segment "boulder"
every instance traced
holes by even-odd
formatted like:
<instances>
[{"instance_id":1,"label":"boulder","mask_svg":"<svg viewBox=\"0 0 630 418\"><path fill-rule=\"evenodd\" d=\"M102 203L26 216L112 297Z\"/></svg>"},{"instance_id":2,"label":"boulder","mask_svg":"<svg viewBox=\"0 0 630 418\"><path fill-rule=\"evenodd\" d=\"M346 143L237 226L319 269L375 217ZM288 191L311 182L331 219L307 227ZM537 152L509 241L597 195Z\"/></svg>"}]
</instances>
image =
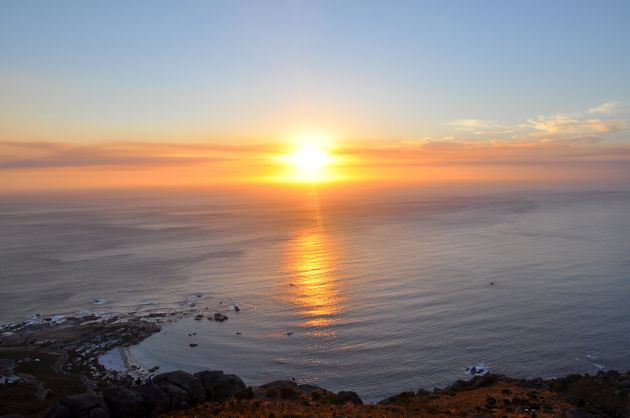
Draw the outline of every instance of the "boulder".
<instances>
[{"instance_id":1,"label":"boulder","mask_svg":"<svg viewBox=\"0 0 630 418\"><path fill-rule=\"evenodd\" d=\"M103 398L104 397L88 394L82 394L78 395L72 395L60 401L60 404L68 408L72 418L106 418L110 417L110 412Z\"/></svg>"},{"instance_id":2,"label":"boulder","mask_svg":"<svg viewBox=\"0 0 630 418\"><path fill-rule=\"evenodd\" d=\"M71 418L72 416L70 410L67 406L58 403L53 405L45 412L44 417L47 418Z\"/></svg>"},{"instance_id":3,"label":"boulder","mask_svg":"<svg viewBox=\"0 0 630 418\"><path fill-rule=\"evenodd\" d=\"M228 320L229 318L225 315L221 313L215 313L214 316L214 320L218 322L222 322Z\"/></svg>"},{"instance_id":4,"label":"boulder","mask_svg":"<svg viewBox=\"0 0 630 418\"><path fill-rule=\"evenodd\" d=\"M213 390L214 395L216 400L224 400L235 396L242 391L246 390L246 386L242 380L238 376L231 374L221 376L219 379Z\"/></svg>"},{"instance_id":5,"label":"boulder","mask_svg":"<svg viewBox=\"0 0 630 418\"><path fill-rule=\"evenodd\" d=\"M169 409L184 409L190 407L193 403L189 393L185 390L174 384L167 382L162 382L158 384L153 384L156 386L168 395L169 399Z\"/></svg>"},{"instance_id":6,"label":"boulder","mask_svg":"<svg viewBox=\"0 0 630 418\"><path fill-rule=\"evenodd\" d=\"M145 417L150 416L153 409L153 405L143 397L139 391L121 387L114 386L104 390L103 395L105 401L111 413L112 417Z\"/></svg>"},{"instance_id":7,"label":"boulder","mask_svg":"<svg viewBox=\"0 0 630 418\"><path fill-rule=\"evenodd\" d=\"M409 400L414 398L417 394L412 391L405 391L403 392L402 392L387 398L379 402L379 404L388 405L386 404L399 403L409 403Z\"/></svg>"},{"instance_id":8,"label":"boulder","mask_svg":"<svg viewBox=\"0 0 630 418\"><path fill-rule=\"evenodd\" d=\"M293 381L287 380L277 380L258 386L261 388L274 388L279 389L285 387L290 387L297 388L297 383Z\"/></svg>"},{"instance_id":9,"label":"boulder","mask_svg":"<svg viewBox=\"0 0 630 418\"><path fill-rule=\"evenodd\" d=\"M110 418L111 416L109 412L103 409L99 408L95 408L95 409L90 410L89 417L92 418Z\"/></svg>"},{"instance_id":10,"label":"boulder","mask_svg":"<svg viewBox=\"0 0 630 418\"><path fill-rule=\"evenodd\" d=\"M177 387L187 392L189 396L186 402L191 405L205 401L206 398L205 393L205 389L200 380L193 375L180 370L180 371L167 372L156 376L153 380L154 383L160 386L170 387L172 385ZM166 382L169 385L165 385Z\"/></svg>"},{"instance_id":11,"label":"boulder","mask_svg":"<svg viewBox=\"0 0 630 418\"><path fill-rule=\"evenodd\" d=\"M220 371L203 371L197 373L194 375L202 384L205 390L205 397L207 401L222 401L235 396L245 390L246 390L246 386L242 380L236 375L227 375Z\"/></svg>"},{"instance_id":12,"label":"boulder","mask_svg":"<svg viewBox=\"0 0 630 418\"><path fill-rule=\"evenodd\" d=\"M583 409L571 409L567 411L567 417L570 418L596 418L596 416Z\"/></svg>"},{"instance_id":13,"label":"boulder","mask_svg":"<svg viewBox=\"0 0 630 418\"><path fill-rule=\"evenodd\" d=\"M136 392L139 393L152 411L160 412L165 411L171 409L171 400L169 394L164 391L156 384L150 384L142 386L132 389Z\"/></svg>"},{"instance_id":14,"label":"boulder","mask_svg":"<svg viewBox=\"0 0 630 418\"><path fill-rule=\"evenodd\" d=\"M218 383L220 378L224 375L223 371L205 371L198 372L193 375L201 382L201 383L204 388L205 392L205 397L207 401L211 401L215 399L214 392L214 388Z\"/></svg>"},{"instance_id":15,"label":"boulder","mask_svg":"<svg viewBox=\"0 0 630 418\"><path fill-rule=\"evenodd\" d=\"M459 391L471 385L468 381L467 381L459 379L454 382L443 390L446 391Z\"/></svg>"},{"instance_id":16,"label":"boulder","mask_svg":"<svg viewBox=\"0 0 630 418\"><path fill-rule=\"evenodd\" d=\"M287 380L279 380L261 385L254 390L254 399L271 399L275 398L290 399L297 399L300 395L296 382Z\"/></svg>"},{"instance_id":17,"label":"boulder","mask_svg":"<svg viewBox=\"0 0 630 418\"><path fill-rule=\"evenodd\" d=\"M342 404L345 404L346 402L350 402L357 405L362 405L363 403L362 401L356 392L350 391L341 391L337 393L337 397L338 401Z\"/></svg>"},{"instance_id":18,"label":"boulder","mask_svg":"<svg viewBox=\"0 0 630 418\"><path fill-rule=\"evenodd\" d=\"M297 386L297 389L304 394L309 395L316 392L333 395L335 394L324 388L315 385L307 384L301 384Z\"/></svg>"}]
</instances>

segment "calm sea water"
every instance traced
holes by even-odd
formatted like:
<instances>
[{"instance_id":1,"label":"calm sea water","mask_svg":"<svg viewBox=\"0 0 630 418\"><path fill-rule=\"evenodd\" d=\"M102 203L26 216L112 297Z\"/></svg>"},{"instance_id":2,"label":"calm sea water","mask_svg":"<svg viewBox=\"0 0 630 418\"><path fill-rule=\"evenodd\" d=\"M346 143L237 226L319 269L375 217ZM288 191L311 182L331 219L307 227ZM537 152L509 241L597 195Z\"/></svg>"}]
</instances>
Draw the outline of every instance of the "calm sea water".
<instances>
[{"instance_id":1,"label":"calm sea water","mask_svg":"<svg viewBox=\"0 0 630 418\"><path fill-rule=\"evenodd\" d=\"M465 377L465 368L482 362L495 372L527 377L630 368L630 191L571 191L476 194L400 190L387 192L335 194L290 191L283 197L226 193L102 196L12 197L0 201L0 322L20 320L33 314L74 313L78 311L126 312L167 307L173 309L193 303L201 310L226 312L230 320L220 323L183 318L131 349L134 359L148 367L159 365L162 370L220 369L240 375L250 385L280 378L292 378L334 389L354 389L367 400L377 400L402 390L437 387ZM108 300L107 304L95 305L96 298Z\"/></svg>"}]
</instances>

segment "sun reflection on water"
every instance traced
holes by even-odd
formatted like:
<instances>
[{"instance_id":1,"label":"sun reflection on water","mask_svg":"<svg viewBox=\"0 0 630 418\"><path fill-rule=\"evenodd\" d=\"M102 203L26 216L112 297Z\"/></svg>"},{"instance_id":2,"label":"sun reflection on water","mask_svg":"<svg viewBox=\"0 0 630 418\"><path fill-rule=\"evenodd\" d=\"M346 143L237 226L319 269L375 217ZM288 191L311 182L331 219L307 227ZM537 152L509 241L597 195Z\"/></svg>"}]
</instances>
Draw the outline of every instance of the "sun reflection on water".
<instances>
[{"instance_id":1,"label":"sun reflection on water","mask_svg":"<svg viewBox=\"0 0 630 418\"><path fill-rule=\"evenodd\" d=\"M329 234L325 230L319 221L315 224L297 231L293 239L289 243L286 250L285 268L287 275L288 292L286 296L287 301L296 306L299 314L303 319L302 326L308 329L309 334L320 336L334 335L334 331L330 328L336 321L342 305L341 295L336 282L337 268L337 258L336 249Z\"/></svg>"}]
</instances>

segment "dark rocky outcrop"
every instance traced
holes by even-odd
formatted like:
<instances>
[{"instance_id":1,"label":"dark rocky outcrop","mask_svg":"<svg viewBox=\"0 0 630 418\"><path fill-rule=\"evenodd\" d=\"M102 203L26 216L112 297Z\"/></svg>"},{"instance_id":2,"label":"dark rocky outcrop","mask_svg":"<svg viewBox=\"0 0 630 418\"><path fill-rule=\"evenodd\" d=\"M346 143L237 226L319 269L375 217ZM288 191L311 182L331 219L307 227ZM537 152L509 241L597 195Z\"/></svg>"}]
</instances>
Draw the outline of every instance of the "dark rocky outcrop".
<instances>
[{"instance_id":1,"label":"dark rocky outcrop","mask_svg":"<svg viewBox=\"0 0 630 418\"><path fill-rule=\"evenodd\" d=\"M567 412L567 418L597 418L597 416L590 413L582 409L572 409L568 411Z\"/></svg>"},{"instance_id":2,"label":"dark rocky outcrop","mask_svg":"<svg viewBox=\"0 0 630 418\"><path fill-rule=\"evenodd\" d=\"M70 409L66 406L58 403L52 406L47 410L45 414L45 418L71 418L72 416Z\"/></svg>"},{"instance_id":3,"label":"dark rocky outcrop","mask_svg":"<svg viewBox=\"0 0 630 418\"><path fill-rule=\"evenodd\" d=\"M54 406L50 408L46 415L47 418L51 417L64 418L106 418L110 417L109 409L102 396L87 394L80 394L67 397Z\"/></svg>"},{"instance_id":4,"label":"dark rocky outcrop","mask_svg":"<svg viewBox=\"0 0 630 418\"><path fill-rule=\"evenodd\" d=\"M580 408L575 411L576 416L588 416L583 414L590 412L596 414L602 412L612 417L630 416L630 372L622 373L615 371L600 371L595 376L575 374L560 378L546 381L546 385L552 390L561 394L570 402Z\"/></svg>"},{"instance_id":5,"label":"dark rocky outcrop","mask_svg":"<svg viewBox=\"0 0 630 418\"><path fill-rule=\"evenodd\" d=\"M199 378L184 371L176 371L161 374L155 377L152 383L134 388L114 387L107 388L104 392L104 398L109 407L113 417L145 417L162 412L175 409L184 409L206 401L206 390Z\"/></svg>"},{"instance_id":6,"label":"dark rocky outcrop","mask_svg":"<svg viewBox=\"0 0 630 418\"><path fill-rule=\"evenodd\" d=\"M341 391L337 393L337 398L339 402L343 404L347 402L350 402L356 405L362 405L363 403L362 401L356 392L350 391Z\"/></svg>"},{"instance_id":7,"label":"dark rocky outcrop","mask_svg":"<svg viewBox=\"0 0 630 418\"><path fill-rule=\"evenodd\" d=\"M199 378L186 372L180 370L159 374L153 379L153 383L156 384L166 392L173 395L179 399L179 402L187 406L202 402L206 400L206 391ZM186 395L181 395L182 390Z\"/></svg>"},{"instance_id":8,"label":"dark rocky outcrop","mask_svg":"<svg viewBox=\"0 0 630 418\"><path fill-rule=\"evenodd\" d=\"M278 389L288 387L297 388L297 384L295 381L287 380L277 380L259 386L259 388L274 388Z\"/></svg>"},{"instance_id":9,"label":"dark rocky outcrop","mask_svg":"<svg viewBox=\"0 0 630 418\"><path fill-rule=\"evenodd\" d=\"M215 398L213 391L219 380L224 375L223 371L202 371L194 374L195 377L198 378L204 388L205 392L206 399L211 400Z\"/></svg>"},{"instance_id":10,"label":"dark rocky outcrop","mask_svg":"<svg viewBox=\"0 0 630 418\"><path fill-rule=\"evenodd\" d=\"M334 393L326 389L319 386L308 384L302 384L297 386L298 390L303 393L307 395L311 395L314 393L319 393L323 394L334 395Z\"/></svg>"},{"instance_id":11,"label":"dark rocky outcrop","mask_svg":"<svg viewBox=\"0 0 630 418\"><path fill-rule=\"evenodd\" d=\"M115 386L106 389L103 393L103 397L109 408L112 417L145 417L150 416L154 408L154 403L142 395L141 391L137 390L133 390L123 387Z\"/></svg>"},{"instance_id":12,"label":"dark rocky outcrop","mask_svg":"<svg viewBox=\"0 0 630 418\"><path fill-rule=\"evenodd\" d=\"M194 375L181 371L159 374L149 383L139 386L113 386L103 390L103 396L88 394L68 396L49 408L44 417L49 418L103 418L152 417L171 410L184 409L209 401L214 402L190 411L193 417L196 410L232 412L232 405L247 405L249 399L255 411L260 405L259 399L265 399L264 405L293 405L290 407L354 408L357 413L365 408L382 408L386 412L391 407L413 410L427 407L434 400L453 400L452 407L461 408L455 401L459 393L470 392L477 411L525 414L541 412L574 418L586 418L604 416L617 417L630 416L630 373L600 372L596 376L575 374L552 380L534 379L516 379L498 375L476 376L470 380L461 380L441 389L402 392L373 405L364 405L357 393L350 391L342 391L336 394L318 386L307 384L298 385L293 380L276 380L253 389L247 387L238 376L225 374L221 371L203 371ZM238 402L223 402L236 397Z\"/></svg>"},{"instance_id":13,"label":"dark rocky outcrop","mask_svg":"<svg viewBox=\"0 0 630 418\"><path fill-rule=\"evenodd\" d=\"M223 322L229 319L228 316L225 315L221 313L215 313L213 319L218 322Z\"/></svg>"},{"instance_id":14,"label":"dark rocky outcrop","mask_svg":"<svg viewBox=\"0 0 630 418\"><path fill-rule=\"evenodd\" d=\"M142 395L143 400L149 404L149 409L152 411L168 411L171 407L171 400L169 394L162 390L158 385L153 384L144 385L133 389Z\"/></svg>"},{"instance_id":15,"label":"dark rocky outcrop","mask_svg":"<svg viewBox=\"0 0 630 418\"><path fill-rule=\"evenodd\" d=\"M253 393L255 399L274 399L276 398L293 400L298 398L300 394L296 382L288 380L277 380L262 385L256 388Z\"/></svg>"},{"instance_id":16,"label":"dark rocky outcrop","mask_svg":"<svg viewBox=\"0 0 630 418\"><path fill-rule=\"evenodd\" d=\"M193 403L191 400L190 394L185 390L174 384L168 382L164 382L160 384L153 384L149 385L157 388L166 393L169 399L169 405L167 409L184 409L191 406Z\"/></svg>"},{"instance_id":17,"label":"dark rocky outcrop","mask_svg":"<svg viewBox=\"0 0 630 418\"><path fill-rule=\"evenodd\" d=\"M499 378L503 378L504 377L496 374L486 374L484 375L478 375L469 380L464 380L460 379L447 386L443 388L435 388L432 392L437 394L444 393L455 392L467 390L471 390L483 387L489 386L497 382ZM429 393L430 392L422 389L419 392Z\"/></svg>"},{"instance_id":18,"label":"dark rocky outcrop","mask_svg":"<svg viewBox=\"0 0 630 418\"><path fill-rule=\"evenodd\" d=\"M243 381L238 376L230 374L226 375L221 371L203 371L197 373L194 375L201 383L205 391L205 397L207 401L222 401L233 397L246 390L247 388Z\"/></svg>"}]
</instances>

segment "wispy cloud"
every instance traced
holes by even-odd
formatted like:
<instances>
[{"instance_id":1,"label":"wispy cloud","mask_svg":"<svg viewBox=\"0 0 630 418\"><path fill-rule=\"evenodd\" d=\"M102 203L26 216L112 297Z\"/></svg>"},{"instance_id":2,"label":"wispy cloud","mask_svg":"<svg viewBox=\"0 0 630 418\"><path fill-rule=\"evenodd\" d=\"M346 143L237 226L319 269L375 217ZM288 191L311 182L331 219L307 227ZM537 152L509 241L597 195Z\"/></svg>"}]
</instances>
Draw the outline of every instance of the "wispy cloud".
<instances>
[{"instance_id":1,"label":"wispy cloud","mask_svg":"<svg viewBox=\"0 0 630 418\"><path fill-rule=\"evenodd\" d=\"M613 101L611 102L604 103L602 104L588 109L586 113L593 114L604 114L606 115L614 113L618 110L620 104L621 103L617 101Z\"/></svg>"},{"instance_id":2,"label":"wispy cloud","mask_svg":"<svg viewBox=\"0 0 630 418\"><path fill-rule=\"evenodd\" d=\"M459 130L470 130L491 129L495 128L499 126L496 121L489 120L471 119L461 119L449 123L449 125L454 127Z\"/></svg>"},{"instance_id":3,"label":"wispy cloud","mask_svg":"<svg viewBox=\"0 0 630 418\"><path fill-rule=\"evenodd\" d=\"M340 150L348 155L356 155L367 158L363 161L370 161L376 165L384 161L406 165L473 164L477 165L494 164L530 164L552 163L577 164L587 162L596 162L605 163L615 161L623 161L630 164L630 146L612 146L604 144L601 138L591 136L556 139L529 138L486 141L475 141L463 139L450 140L425 138L418 140L410 140L386 146L367 148L357 147Z\"/></svg>"},{"instance_id":4,"label":"wispy cloud","mask_svg":"<svg viewBox=\"0 0 630 418\"><path fill-rule=\"evenodd\" d=\"M596 106L580 113L559 113L552 115L540 115L526 119L526 121L512 126L499 123L495 120L461 119L450 122L446 125L454 127L456 131L471 133L475 135L484 135L488 137L504 137L508 134L514 138L531 136L535 137L564 138L576 136L586 136L594 134L609 134L630 128L630 123L626 120L618 118L613 118L609 116L619 112L621 102L613 101Z\"/></svg>"},{"instance_id":5,"label":"wispy cloud","mask_svg":"<svg viewBox=\"0 0 630 418\"><path fill-rule=\"evenodd\" d=\"M516 131L516 127L511 127L499 124L497 121L493 120L467 119L461 119L448 123L448 125L453 127L458 131L468 132L478 136L491 134L498 135L503 135L512 133Z\"/></svg>"},{"instance_id":6,"label":"wispy cloud","mask_svg":"<svg viewBox=\"0 0 630 418\"><path fill-rule=\"evenodd\" d=\"M524 128L530 128L540 132L536 134L546 134L558 136L575 135L586 135L594 133L604 134L616 132L629 127L626 121L615 119L585 118L581 115L571 114L557 114L550 116L540 116L528 119L526 123L520 126Z\"/></svg>"},{"instance_id":7,"label":"wispy cloud","mask_svg":"<svg viewBox=\"0 0 630 418\"><path fill-rule=\"evenodd\" d=\"M200 165L216 164L222 162L237 161L254 163L265 155L276 151L277 147L273 145L253 145L239 146L220 144L186 144L119 142L86 145L55 142L6 142L0 142L0 169L21 169L87 167L113 167L134 169L139 168Z\"/></svg>"}]
</instances>

